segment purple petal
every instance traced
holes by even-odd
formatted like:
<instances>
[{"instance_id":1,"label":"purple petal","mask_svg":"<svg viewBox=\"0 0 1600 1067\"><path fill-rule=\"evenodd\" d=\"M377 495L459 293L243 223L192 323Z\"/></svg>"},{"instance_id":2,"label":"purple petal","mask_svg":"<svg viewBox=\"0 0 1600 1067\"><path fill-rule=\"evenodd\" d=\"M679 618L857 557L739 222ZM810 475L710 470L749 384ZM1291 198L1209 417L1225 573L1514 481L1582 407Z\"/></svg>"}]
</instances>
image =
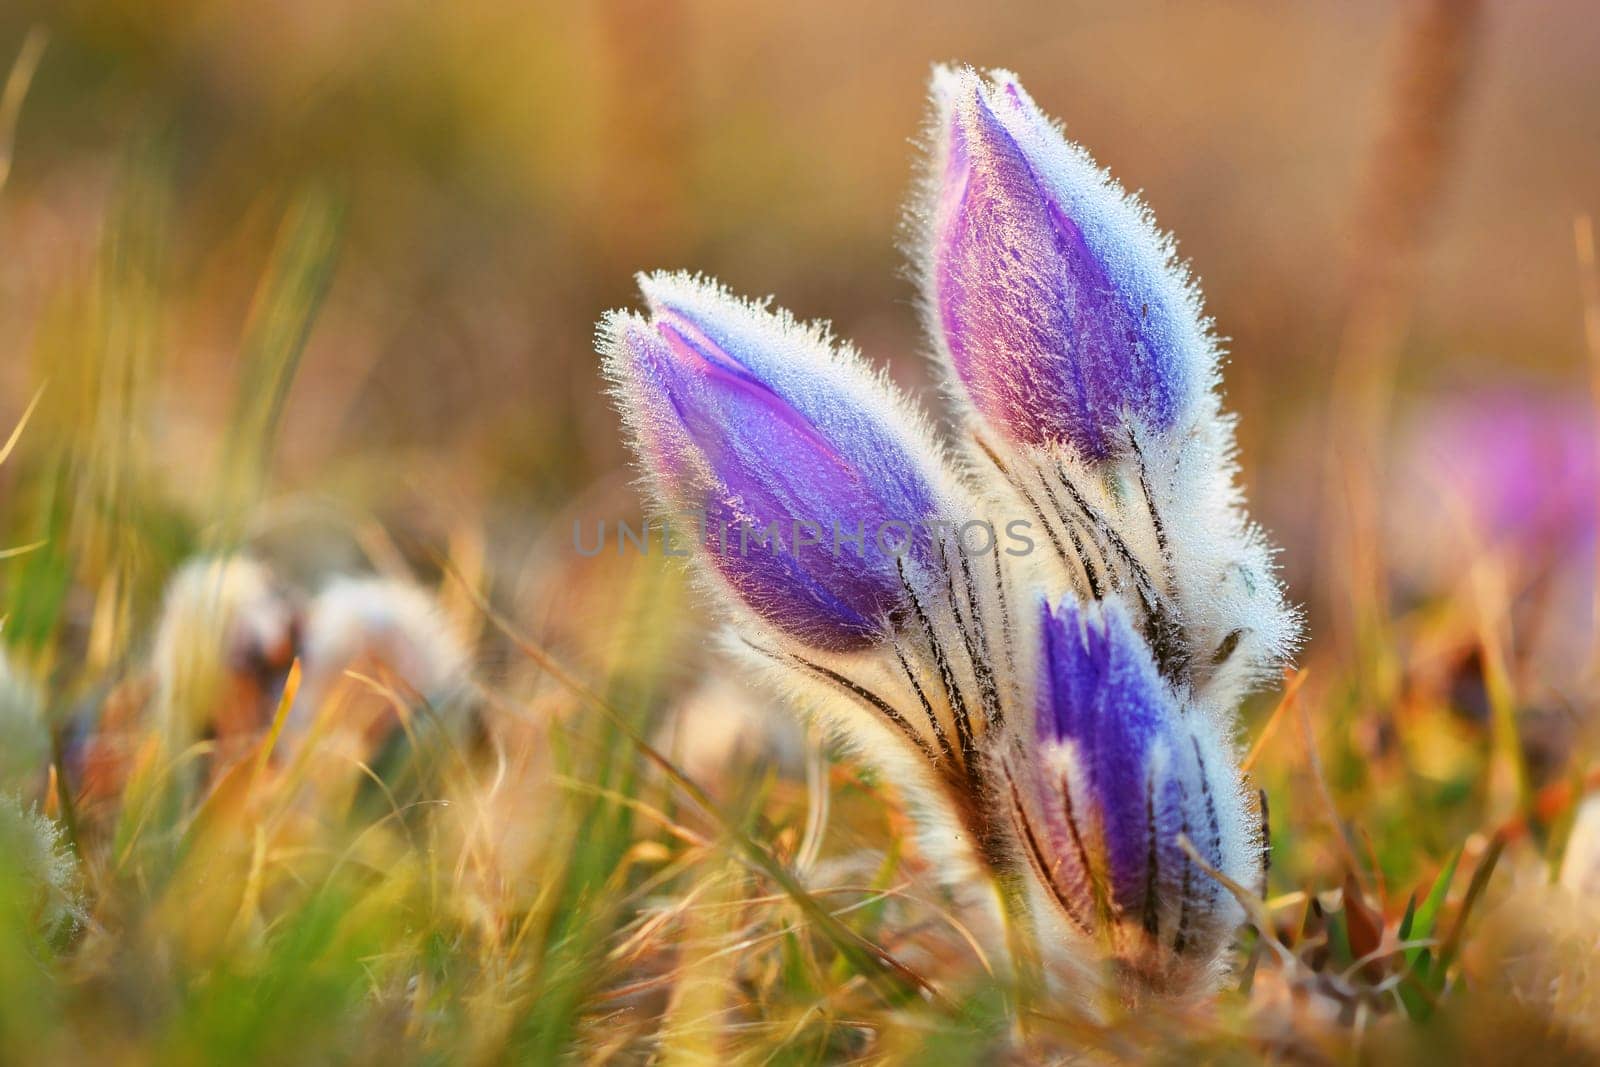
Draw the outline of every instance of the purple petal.
<instances>
[{"instance_id":1,"label":"purple petal","mask_svg":"<svg viewBox=\"0 0 1600 1067\"><path fill-rule=\"evenodd\" d=\"M1113 900L1121 910L1138 913L1144 906L1150 876L1153 806L1164 811L1171 799L1164 785L1154 779L1156 749L1168 747L1175 708L1146 650L1121 611L1104 609L1092 616L1069 599L1054 614L1046 607L1043 626L1044 662L1037 723L1041 742L1073 746L1099 828Z\"/></svg>"},{"instance_id":2,"label":"purple petal","mask_svg":"<svg viewBox=\"0 0 1600 1067\"><path fill-rule=\"evenodd\" d=\"M636 406L641 451L676 507L705 512L705 554L750 609L796 638L819 647L844 650L871 642L904 599L904 582L894 553L904 537L899 522L915 528L938 514L938 494L926 473L929 461L879 413L857 404L803 362L772 353L774 315L725 298L707 303L696 289L671 302L655 300L653 320L626 319L616 331L616 347ZM931 541L925 534L911 538L906 565L914 569L930 565ZM863 544L843 539L863 530Z\"/></svg>"},{"instance_id":3,"label":"purple petal","mask_svg":"<svg viewBox=\"0 0 1600 1067\"><path fill-rule=\"evenodd\" d=\"M1204 969L1229 938L1241 915L1239 907L1182 845L1186 838L1208 866L1252 887L1260 877L1254 809L1247 809L1230 747L1202 711L1186 709L1157 673L1152 657L1118 601L1081 605L1069 598L1054 609L1042 603L1039 676L1035 714L1036 747L1020 767L1033 792L1019 804L1024 840L1068 915L1088 934L1108 933L1117 957L1134 972L1159 983Z\"/></svg>"},{"instance_id":4,"label":"purple petal","mask_svg":"<svg viewBox=\"0 0 1600 1067\"><path fill-rule=\"evenodd\" d=\"M1125 448L1125 421L1131 416L1155 431L1171 427L1192 384L1193 341L1176 322L1193 317L1182 279L1167 278L1167 250L1159 235L1066 143L1012 82L993 89L969 72L956 76L945 120L941 183L933 214L928 276L937 331L958 377L977 410L1009 437L1032 445L1066 441L1090 458L1102 459ZM1033 135L1019 140L1007 123L1027 127ZM1066 156L1047 159L1041 145ZM1130 250L1116 241L1148 246ZM1107 221L1118 212L1132 217Z\"/></svg>"}]
</instances>

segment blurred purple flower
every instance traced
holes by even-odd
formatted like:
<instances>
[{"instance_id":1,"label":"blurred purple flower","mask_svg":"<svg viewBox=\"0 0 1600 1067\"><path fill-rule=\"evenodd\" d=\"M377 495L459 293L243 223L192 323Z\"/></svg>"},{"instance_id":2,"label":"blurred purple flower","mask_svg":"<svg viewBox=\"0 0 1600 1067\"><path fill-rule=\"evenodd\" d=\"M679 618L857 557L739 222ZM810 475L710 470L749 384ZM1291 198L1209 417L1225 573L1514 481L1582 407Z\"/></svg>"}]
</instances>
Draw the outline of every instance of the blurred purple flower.
<instances>
[{"instance_id":1,"label":"blurred purple flower","mask_svg":"<svg viewBox=\"0 0 1600 1067\"><path fill-rule=\"evenodd\" d=\"M1557 703L1582 701L1591 688L1586 671L1593 650L1600 470L1595 413L1588 398L1511 384L1499 384L1436 398L1416 408L1401 426L1386 502L1386 549L1398 589L1411 598L1478 596L1478 574L1499 575L1510 598L1512 657L1523 692ZM1486 697L1475 652L1476 633L1467 631L1451 683L1452 698L1462 710L1487 712ZM1525 738L1532 759L1541 751L1564 757L1560 727L1554 741Z\"/></svg>"},{"instance_id":2,"label":"blurred purple flower","mask_svg":"<svg viewBox=\"0 0 1600 1067\"><path fill-rule=\"evenodd\" d=\"M1030 445L1068 442L1088 459L1100 460L1125 450L1128 417L1155 431L1170 429L1214 364L1214 351L1199 324L1198 306L1182 271L1172 266L1171 244L1149 221L1148 215L1043 116L1012 75L995 71L987 80L972 70L941 70L935 80L938 144L928 213L930 230L922 268L931 325L969 399L980 414L1009 438Z\"/></svg>"},{"instance_id":3,"label":"blurred purple flower","mask_svg":"<svg viewBox=\"0 0 1600 1067\"><path fill-rule=\"evenodd\" d=\"M1594 539L1600 490L1600 463L1593 407L1588 401L1502 385L1436 401L1413 417L1402 438L1400 477L1401 517L1416 524L1416 529L1396 532L1411 540L1424 540L1443 518L1453 530L1461 521L1470 524L1472 536L1490 545L1531 553L1562 553Z\"/></svg>"},{"instance_id":4,"label":"blurred purple flower","mask_svg":"<svg viewBox=\"0 0 1600 1067\"><path fill-rule=\"evenodd\" d=\"M802 329L787 317L683 276L656 274L640 279L651 316L615 315L607 321L606 355L642 458L670 509L703 514L703 555L748 607L786 634L819 648L842 650L863 646L881 635L883 619L903 603L906 581L901 568L920 574L934 551L920 524L941 515L935 449L918 439L918 426L897 410L893 394L818 331Z\"/></svg>"},{"instance_id":5,"label":"blurred purple flower","mask_svg":"<svg viewBox=\"0 0 1600 1067\"><path fill-rule=\"evenodd\" d=\"M1036 750L1029 761L1033 782L1032 802L1021 809L1036 828L1027 836L1049 851L1037 858L1066 913L1088 933L1109 922L1121 942L1121 955L1148 971L1154 961L1210 961L1240 918L1238 906L1183 850L1178 839L1185 836L1209 865L1252 887L1259 877L1259 852L1248 844L1257 833L1254 814L1244 808L1240 779L1230 747L1218 742L1202 712L1186 710L1158 673L1148 649L1117 602L1085 607L1068 598L1055 608L1042 604L1040 677L1036 700Z\"/></svg>"}]
</instances>

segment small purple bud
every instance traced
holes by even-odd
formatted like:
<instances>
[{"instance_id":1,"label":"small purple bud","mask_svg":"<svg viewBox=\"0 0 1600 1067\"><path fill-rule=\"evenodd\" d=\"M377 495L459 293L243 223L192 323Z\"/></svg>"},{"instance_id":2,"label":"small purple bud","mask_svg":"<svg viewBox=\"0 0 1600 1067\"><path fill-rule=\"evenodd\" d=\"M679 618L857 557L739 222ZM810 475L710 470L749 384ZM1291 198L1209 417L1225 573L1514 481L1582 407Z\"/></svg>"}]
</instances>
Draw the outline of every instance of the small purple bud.
<instances>
[{"instance_id":1,"label":"small purple bud","mask_svg":"<svg viewBox=\"0 0 1600 1067\"><path fill-rule=\"evenodd\" d=\"M1219 742L1201 711L1186 710L1158 674L1152 657L1118 601L1082 606L1068 598L1054 610L1042 604L1040 679L1037 698L1032 820L1039 824L1033 835L1050 853L1040 859L1067 914L1091 932L1109 923L1120 957L1148 976L1159 977L1186 963L1208 963L1239 919L1237 904L1179 845L1186 837L1206 863L1253 888L1260 857L1253 847L1254 815L1244 807L1240 778L1230 748Z\"/></svg>"},{"instance_id":2,"label":"small purple bud","mask_svg":"<svg viewBox=\"0 0 1600 1067\"><path fill-rule=\"evenodd\" d=\"M1029 445L1068 444L1093 461L1124 451L1130 418L1153 432L1169 429L1200 388L1205 388L1216 356L1201 324L1196 300L1182 271L1172 265L1172 244L1152 226L1147 214L1047 120L1010 74L945 69L934 78L938 138L921 271L931 329L975 410L1007 438Z\"/></svg>"},{"instance_id":3,"label":"small purple bud","mask_svg":"<svg viewBox=\"0 0 1600 1067\"><path fill-rule=\"evenodd\" d=\"M704 557L752 611L788 635L822 649L846 650L865 646L881 634L883 620L902 606L906 574L919 574L935 556L930 538L900 532L943 516L938 452L882 381L861 367L852 353L836 349L824 333L683 275L654 274L640 279L651 317L614 313L603 326L602 349L640 455L668 509L704 514Z\"/></svg>"}]
</instances>

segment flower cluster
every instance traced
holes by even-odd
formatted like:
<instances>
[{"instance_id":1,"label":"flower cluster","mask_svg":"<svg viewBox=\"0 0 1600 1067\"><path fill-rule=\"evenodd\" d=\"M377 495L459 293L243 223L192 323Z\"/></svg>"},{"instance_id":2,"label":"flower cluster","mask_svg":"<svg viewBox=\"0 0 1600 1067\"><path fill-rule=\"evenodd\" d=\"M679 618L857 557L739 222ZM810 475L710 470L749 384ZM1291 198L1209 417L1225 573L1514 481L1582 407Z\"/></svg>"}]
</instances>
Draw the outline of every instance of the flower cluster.
<instances>
[{"instance_id":1,"label":"flower cluster","mask_svg":"<svg viewBox=\"0 0 1600 1067\"><path fill-rule=\"evenodd\" d=\"M665 514L699 513L698 570L735 617L730 642L894 774L919 806L924 841L944 856L1029 885L1036 931L1080 959L1108 958L1140 989L1203 989L1242 914L1213 872L1250 887L1260 883L1265 842L1260 810L1237 765L1235 708L1244 693L1279 669L1298 636L1262 537L1245 519L1234 477L1232 429L1217 398L1219 352L1195 288L1148 214L1042 114L1010 73L941 68L934 77L930 167L913 213L913 260L929 335L963 420L949 452L890 381L826 332L686 274L642 276L646 314L614 312L601 323L600 351L654 500ZM1040 536L1041 553L968 552L959 533L977 521L990 532L1019 517ZM716 532L733 526L774 531L782 551L731 552ZM891 544L869 534L840 545L838 529L877 531L892 523L917 532Z\"/></svg>"}]
</instances>

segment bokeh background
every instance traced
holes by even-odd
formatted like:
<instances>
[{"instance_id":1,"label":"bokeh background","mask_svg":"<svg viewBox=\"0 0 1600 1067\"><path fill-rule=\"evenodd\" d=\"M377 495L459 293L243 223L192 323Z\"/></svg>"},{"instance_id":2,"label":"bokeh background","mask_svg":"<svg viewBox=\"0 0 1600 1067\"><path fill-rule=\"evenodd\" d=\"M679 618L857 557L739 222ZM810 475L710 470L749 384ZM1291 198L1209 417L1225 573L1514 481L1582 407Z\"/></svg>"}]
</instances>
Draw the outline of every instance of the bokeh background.
<instances>
[{"instance_id":1,"label":"bokeh background","mask_svg":"<svg viewBox=\"0 0 1600 1067\"><path fill-rule=\"evenodd\" d=\"M656 266L705 270L746 294L773 294L803 317L827 317L910 387L927 389L922 344L897 242L931 62L953 60L1015 68L1040 100L1177 234L1232 352L1226 380L1257 516L1278 534L1297 598L1316 600L1307 512L1321 497L1316 457L1332 432L1324 420L1354 268L1362 253L1364 196L1386 133L1417 7L1390 3L749 4L634 0L582 3L21 2L0 10L0 61L8 64L33 26L49 37L16 130L14 163L0 207L0 423L10 424L31 395L41 320L65 281L91 263L116 192L143 154L158 156L169 189L157 358L168 384L149 435L175 486L216 441L233 395L240 331L284 207L308 185L334 189L346 207L343 251L285 412L273 473L278 486L389 508L467 507L500 516L505 536L529 541L596 485L617 479L625 459L590 346L596 316L633 299L631 272ZM1446 132L1397 370L1404 395L1508 375L1571 393L1588 381L1572 228L1600 187L1600 23L1587 3L1488 3L1468 45L1460 101Z\"/></svg>"}]
</instances>

